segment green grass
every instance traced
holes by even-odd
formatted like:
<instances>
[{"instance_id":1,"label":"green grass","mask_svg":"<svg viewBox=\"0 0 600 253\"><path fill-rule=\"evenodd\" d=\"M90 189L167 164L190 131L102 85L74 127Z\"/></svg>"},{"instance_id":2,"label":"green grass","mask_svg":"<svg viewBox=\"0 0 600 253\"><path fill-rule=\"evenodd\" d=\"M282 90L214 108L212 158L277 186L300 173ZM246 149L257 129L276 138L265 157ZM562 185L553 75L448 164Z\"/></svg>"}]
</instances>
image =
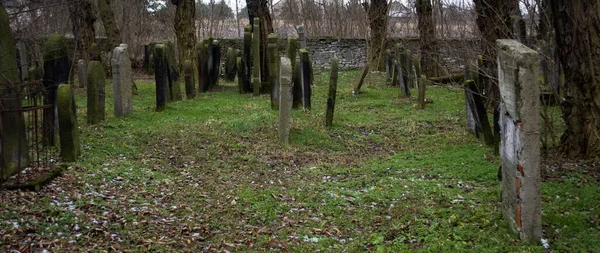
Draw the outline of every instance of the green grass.
<instances>
[{"instance_id":1,"label":"green grass","mask_svg":"<svg viewBox=\"0 0 600 253\"><path fill-rule=\"evenodd\" d=\"M317 83L313 90L313 111L294 110L289 147L279 146L277 136L278 112L270 109L268 94L257 98L250 94L238 95L233 83L222 84L218 91L202 94L195 99L169 104L164 112L154 113L154 83L147 81L137 81L139 92L134 99L134 114L121 118L113 117L111 87L107 85L107 120L97 126L86 125L85 90L77 90L78 118L82 134L83 156L58 179L40 192L0 192L0 247L7 250L30 245L32 249L48 248L60 252L83 251L190 252L213 251L357 252L364 251L393 252L413 251L434 252L543 252L541 244L523 244L510 230L500 213L499 186L496 177L498 158L466 129L463 90L446 87L430 87L426 96L435 100L423 110L416 110L414 100L398 99L399 89L384 87L385 80L377 74L370 74L360 95L352 96L351 91L359 71L340 72L334 125L330 130L323 126L328 78L326 73L316 76ZM566 174L561 182L543 182L543 226L551 247L556 252L589 252L600 250L599 215L600 195L597 182L583 174Z\"/></svg>"}]
</instances>

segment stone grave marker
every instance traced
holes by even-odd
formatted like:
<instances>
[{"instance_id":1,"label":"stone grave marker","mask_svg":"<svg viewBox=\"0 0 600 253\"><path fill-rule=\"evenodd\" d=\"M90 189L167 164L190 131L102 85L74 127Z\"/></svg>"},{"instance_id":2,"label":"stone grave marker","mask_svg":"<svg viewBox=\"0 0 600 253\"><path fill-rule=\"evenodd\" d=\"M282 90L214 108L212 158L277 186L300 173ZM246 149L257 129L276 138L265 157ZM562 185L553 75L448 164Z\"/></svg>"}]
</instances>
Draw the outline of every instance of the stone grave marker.
<instances>
[{"instance_id":1,"label":"stone grave marker","mask_svg":"<svg viewBox=\"0 0 600 253\"><path fill-rule=\"evenodd\" d=\"M133 109L133 102L132 97L133 93L132 88L133 81L132 74L131 62L128 55L126 46L118 46L113 51L111 62L112 67L113 83L114 113L116 117L125 116L123 115L131 114Z\"/></svg>"},{"instance_id":2,"label":"stone grave marker","mask_svg":"<svg viewBox=\"0 0 600 253\"><path fill-rule=\"evenodd\" d=\"M160 112L165 110L167 104L168 90L168 70L166 61L165 56L165 46L161 44L157 44L154 48L153 59L153 65L155 77L156 93L156 111Z\"/></svg>"},{"instance_id":3,"label":"stone grave marker","mask_svg":"<svg viewBox=\"0 0 600 253\"><path fill-rule=\"evenodd\" d=\"M252 41L252 57L253 61L252 68L252 74L253 96L259 96L260 94L261 83L260 54L260 18L254 18L253 30Z\"/></svg>"},{"instance_id":4,"label":"stone grave marker","mask_svg":"<svg viewBox=\"0 0 600 253\"><path fill-rule=\"evenodd\" d=\"M95 60L88 62L87 75L88 73L87 80L87 122L90 124L97 124L105 119L105 91L106 77L103 65L100 61Z\"/></svg>"},{"instance_id":5,"label":"stone grave marker","mask_svg":"<svg viewBox=\"0 0 600 253\"><path fill-rule=\"evenodd\" d=\"M280 59L281 63L280 68L280 76L279 84L280 89L279 114L279 135L280 143L284 145L289 144L289 136L291 121L292 97L292 89L291 85L292 79L292 68L290 59L286 57L281 57Z\"/></svg>"},{"instance_id":6,"label":"stone grave marker","mask_svg":"<svg viewBox=\"0 0 600 253\"><path fill-rule=\"evenodd\" d=\"M272 33L268 35L268 54L269 58L270 80L272 89L271 92L271 107L274 111L279 109L279 90L280 92L279 85L279 69L280 65L279 61L280 61L278 42L278 38L276 34Z\"/></svg>"},{"instance_id":7,"label":"stone grave marker","mask_svg":"<svg viewBox=\"0 0 600 253\"><path fill-rule=\"evenodd\" d=\"M72 85L68 84L61 84L58 89L57 96L57 101L59 125L60 151L61 161L66 162L75 162L81 154L79 132L77 120L75 100L72 89Z\"/></svg>"},{"instance_id":8,"label":"stone grave marker","mask_svg":"<svg viewBox=\"0 0 600 253\"><path fill-rule=\"evenodd\" d=\"M187 99L191 99L195 98L196 94L195 88L194 71L192 62L190 60L186 60L184 63L184 75L185 87L186 95Z\"/></svg>"},{"instance_id":9,"label":"stone grave marker","mask_svg":"<svg viewBox=\"0 0 600 253\"><path fill-rule=\"evenodd\" d=\"M500 157L502 165L502 211L511 228L518 233L522 240L531 242L540 241L542 234L541 214L540 163L540 114L539 57L537 52L514 40L497 40L498 50L498 74L501 99L500 112L500 123L502 136L500 150Z\"/></svg>"},{"instance_id":10,"label":"stone grave marker","mask_svg":"<svg viewBox=\"0 0 600 253\"><path fill-rule=\"evenodd\" d=\"M326 119L325 123L326 127L331 127L333 123L333 119L334 115L335 105L337 89L338 73L338 69L339 61L337 57L333 57L331 61L331 67L329 87L328 96L326 107Z\"/></svg>"},{"instance_id":11,"label":"stone grave marker","mask_svg":"<svg viewBox=\"0 0 600 253\"><path fill-rule=\"evenodd\" d=\"M306 110L311 110L312 83L310 63L309 54L307 49L303 48L299 50L301 65L301 74L302 100L303 108Z\"/></svg>"},{"instance_id":12,"label":"stone grave marker","mask_svg":"<svg viewBox=\"0 0 600 253\"><path fill-rule=\"evenodd\" d=\"M484 99L479 89L473 80L466 80L466 93L468 106L475 121L476 133L480 133L483 134L484 141L488 146L492 146L494 138L493 135L484 103ZM480 135L477 137L481 137Z\"/></svg>"},{"instance_id":13,"label":"stone grave marker","mask_svg":"<svg viewBox=\"0 0 600 253\"><path fill-rule=\"evenodd\" d=\"M78 60L78 74L79 86L80 88L84 88L87 87L86 82L87 81L86 68L85 62L83 59L79 59L81 60Z\"/></svg>"},{"instance_id":14,"label":"stone grave marker","mask_svg":"<svg viewBox=\"0 0 600 253\"><path fill-rule=\"evenodd\" d=\"M52 106L43 110L43 119L42 142L53 147L55 145L56 127L56 94L59 84L69 82L69 75L72 63L69 58L68 41L64 36L57 35L56 34L50 36L45 44L44 49L43 82L46 93L44 97L44 104Z\"/></svg>"}]
</instances>

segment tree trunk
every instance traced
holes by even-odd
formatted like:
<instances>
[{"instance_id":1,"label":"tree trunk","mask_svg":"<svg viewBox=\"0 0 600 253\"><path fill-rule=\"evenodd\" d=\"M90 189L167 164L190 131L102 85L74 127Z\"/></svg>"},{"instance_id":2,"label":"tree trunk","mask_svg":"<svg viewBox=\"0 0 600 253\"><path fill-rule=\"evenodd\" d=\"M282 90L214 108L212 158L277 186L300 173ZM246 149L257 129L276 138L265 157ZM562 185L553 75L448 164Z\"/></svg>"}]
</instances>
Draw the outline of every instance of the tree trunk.
<instances>
[{"instance_id":1,"label":"tree trunk","mask_svg":"<svg viewBox=\"0 0 600 253\"><path fill-rule=\"evenodd\" d=\"M435 25L433 22L433 14L431 0L417 0L416 5L418 20L418 27L420 34L421 65L422 72L429 78L438 76L439 74L437 70L438 54L438 48L435 31Z\"/></svg>"},{"instance_id":2,"label":"tree trunk","mask_svg":"<svg viewBox=\"0 0 600 253\"><path fill-rule=\"evenodd\" d=\"M561 103L563 118L567 127L561 138L561 147L564 154L572 158L600 158L600 152L600 12L600 3L596 0L551 0L553 20L559 57L565 73L565 82L562 88L564 97Z\"/></svg>"},{"instance_id":3,"label":"tree trunk","mask_svg":"<svg viewBox=\"0 0 600 253\"><path fill-rule=\"evenodd\" d=\"M496 39L512 38L512 20L511 16L519 13L519 4L518 0L495 1L485 0L474 0L477 17L476 22L482 37L483 65L482 70L487 78L480 80L484 87L480 87L487 91L486 96L488 100L488 104L499 101L499 89L497 81L497 59Z\"/></svg>"},{"instance_id":4,"label":"tree trunk","mask_svg":"<svg viewBox=\"0 0 600 253\"><path fill-rule=\"evenodd\" d=\"M368 62L372 69L376 71L385 71L385 59L384 55L386 42L386 37L388 10L388 4L386 0L371 0L369 5L366 1L363 5L367 13L371 35L369 46Z\"/></svg>"},{"instance_id":5,"label":"tree trunk","mask_svg":"<svg viewBox=\"0 0 600 253\"><path fill-rule=\"evenodd\" d=\"M96 20L94 5L90 0L74 0L69 2L68 7L73 28L73 34L76 40L76 49L87 64L89 61L89 50L95 42L95 31L94 24Z\"/></svg>"},{"instance_id":6,"label":"tree trunk","mask_svg":"<svg viewBox=\"0 0 600 253\"><path fill-rule=\"evenodd\" d=\"M183 70L183 65L186 60L192 60L192 55L196 43L194 18L195 16L195 0L170 0L176 7L176 13L174 21L174 26L176 34L179 65L179 71Z\"/></svg>"},{"instance_id":7,"label":"tree trunk","mask_svg":"<svg viewBox=\"0 0 600 253\"><path fill-rule=\"evenodd\" d=\"M267 6L268 0L246 0L249 17L250 24L254 27L254 18L259 16L260 20L260 56L261 82L269 82L270 78L269 71L269 63L267 55L268 49L268 44L267 40L268 34L273 33L273 24L272 19L270 15L268 5ZM264 93L271 92L271 85L261 85L261 92Z\"/></svg>"},{"instance_id":8,"label":"tree trunk","mask_svg":"<svg viewBox=\"0 0 600 253\"><path fill-rule=\"evenodd\" d=\"M109 45L111 50L120 45L121 41L120 32L116 24L113 9L112 11L110 0L98 0L97 4L98 8L98 12L103 24Z\"/></svg>"}]
</instances>

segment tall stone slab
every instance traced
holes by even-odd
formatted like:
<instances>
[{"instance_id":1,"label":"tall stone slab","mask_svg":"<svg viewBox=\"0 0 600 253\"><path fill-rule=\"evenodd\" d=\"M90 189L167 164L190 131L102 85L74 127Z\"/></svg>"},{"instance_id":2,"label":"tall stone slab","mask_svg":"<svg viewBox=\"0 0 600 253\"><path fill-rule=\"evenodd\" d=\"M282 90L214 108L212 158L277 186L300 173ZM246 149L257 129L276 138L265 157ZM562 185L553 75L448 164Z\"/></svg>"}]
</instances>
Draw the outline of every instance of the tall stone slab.
<instances>
[{"instance_id":1,"label":"tall stone slab","mask_svg":"<svg viewBox=\"0 0 600 253\"><path fill-rule=\"evenodd\" d=\"M233 48L229 47L226 52L225 69L225 76L227 81L232 82L234 81L236 73L236 60L237 56L235 51Z\"/></svg>"},{"instance_id":2,"label":"tall stone slab","mask_svg":"<svg viewBox=\"0 0 600 253\"><path fill-rule=\"evenodd\" d=\"M279 109L278 100L279 102L279 69L280 65L279 61L280 61L278 42L278 38L276 34L273 33L268 35L268 51L270 75L270 79L272 89L271 92L271 107L274 111Z\"/></svg>"},{"instance_id":3,"label":"tall stone slab","mask_svg":"<svg viewBox=\"0 0 600 253\"><path fill-rule=\"evenodd\" d=\"M16 56L15 42L11 30L8 15L3 6L0 3L0 32L3 34L0 37L0 106L0 130L0 181L4 180L17 173L29 165L28 147L26 137L26 127L23 114L17 111L10 111L22 109L21 99L22 97L18 88L20 79Z\"/></svg>"},{"instance_id":4,"label":"tall stone slab","mask_svg":"<svg viewBox=\"0 0 600 253\"><path fill-rule=\"evenodd\" d=\"M200 93L208 91L208 60L207 45L205 44L206 40L202 40L197 43L196 47L198 79L198 90Z\"/></svg>"},{"instance_id":5,"label":"tall stone slab","mask_svg":"<svg viewBox=\"0 0 600 253\"><path fill-rule=\"evenodd\" d=\"M302 100L303 108L306 110L311 110L312 83L310 63L308 51L304 48L299 50L301 65L301 74Z\"/></svg>"},{"instance_id":6,"label":"tall stone slab","mask_svg":"<svg viewBox=\"0 0 600 253\"><path fill-rule=\"evenodd\" d=\"M133 105L132 94L133 94L132 87L133 82L131 62L128 55L127 47L120 46L115 48L113 51L111 62L113 79L113 83L114 113L116 117L127 115L132 113L133 109Z\"/></svg>"},{"instance_id":7,"label":"tall stone slab","mask_svg":"<svg viewBox=\"0 0 600 253\"><path fill-rule=\"evenodd\" d=\"M88 124L97 124L105 119L105 91L106 77L105 73L104 68L101 62L95 60L89 62L87 70L88 77L87 84L87 120Z\"/></svg>"},{"instance_id":8,"label":"tall stone slab","mask_svg":"<svg viewBox=\"0 0 600 253\"><path fill-rule=\"evenodd\" d=\"M56 94L59 84L69 82L69 75L72 63L69 58L68 41L64 36L56 35L51 35L46 42L44 48L43 83L46 94L44 97L44 104L51 106L43 110L43 119L42 142L53 147L55 145L56 127Z\"/></svg>"},{"instance_id":9,"label":"tall stone slab","mask_svg":"<svg viewBox=\"0 0 600 253\"><path fill-rule=\"evenodd\" d=\"M220 41L216 40L214 40L212 44L211 50L209 51L210 55L210 60L211 58L209 69L210 83L210 87L213 88L217 86L220 75L221 67L221 50Z\"/></svg>"},{"instance_id":10,"label":"tall stone slab","mask_svg":"<svg viewBox=\"0 0 600 253\"><path fill-rule=\"evenodd\" d=\"M185 90L187 99L191 99L195 98L196 94L195 86L194 73L194 68L192 63L190 60L186 60L183 65L184 71Z\"/></svg>"},{"instance_id":11,"label":"tall stone slab","mask_svg":"<svg viewBox=\"0 0 600 253\"><path fill-rule=\"evenodd\" d=\"M299 47L300 49L308 47L307 46L307 40L305 28L303 24L301 25L299 25L295 28L297 28L298 37Z\"/></svg>"},{"instance_id":12,"label":"tall stone slab","mask_svg":"<svg viewBox=\"0 0 600 253\"><path fill-rule=\"evenodd\" d=\"M244 27L243 46L243 60L242 62L244 66L244 73L247 73L244 77L244 87L251 87L251 78L250 76L252 72L251 66L252 66L252 30L252 25L249 24ZM251 89L246 89L246 92L251 92Z\"/></svg>"},{"instance_id":13,"label":"tall stone slab","mask_svg":"<svg viewBox=\"0 0 600 253\"><path fill-rule=\"evenodd\" d=\"M154 47L153 60L153 67L155 76L156 94L156 107L155 111L160 112L164 111L166 107L168 98L168 69L166 60L165 55L165 45L159 44Z\"/></svg>"},{"instance_id":14,"label":"tall stone slab","mask_svg":"<svg viewBox=\"0 0 600 253\"><path fill-rule=\"evenodd\" d=\"M500 124L502 136L500 147L500 157L502 164L502 210L505 218L513 229L517 232L522 240L531 242L539 241L542 235L541 217L540 168L540 120L539 57L537 52L514 40L497 40L498 50L498 74L501 99L500 114Z\"/></svg>"},{"instance_id":15,"label":"tall stone slab","mask_svg":"<svg viewBox=\"0 0 600 253\"><path fill-rule=\"evenodd\" d=\"M61 84L58 89L57 96L57 102L59 125L60 150L61 162L75 162L81 154L80 140L77 119L75 101L71 85L67 84Z\"/></svg>"},{"instance_id":16,"label":"tall stone slab","mask_svg":"<svg viewBox=\"0 0 600 253\"><path fill-rule=\"evenodd\" d=\"M333 119L334 115L335 105L337 89L338 73L338 69L339 61L337 57L334 57L331 61L330 79L329 86L328 97L326 107L326 114L325 127L331 127L333 123Z\"/></svg>"},{"instance_id":17,"label":"tall stone slab","mask_svg":"<svg viewBox=\"0 0 600 253\"><path fill-rule=\"evenodd\" d=\"M83 59L79 59L78 62L77 67L78 65L78 74L79 88L83 88L87 87L86 82L87 82L86 67L85 61Z\"/></svg>"},{"instance_id":18,"label":"tall stone slab","mask_svg":"<svg viewBox=\"0 0 600 253\"><path fill-rule=\"evenodd\" d=\"M289 144L289 135L291 123L291 112L293 100L292 95L292 88L291 84L292 80L292 67L290 59L286 57L281 57L280 60L281 61L279 79L280 94L279 109L279 139L281 144L285 145Z\"/></svg>"},{"instance_id":19,"label":"tall stone slab","mask_svg":"<svg viewBox=\"0 0 600 253\"><path fill-rule=\"evenodd\" d=\"M241 94L243 94L247 92L245 85L245 81L244 79L246 75L242 57L237 57L236 62L237 67L237 71L238 79L237 78L238 86L238 92Z\"/></svg>"},{"instance_id":20,"label":"tall stone slab","mask_svg":"<svg viewBox=\"0 0 600 253\"><path fill-rule=\"evenodd\" d=\"M167 71L168 79L168 101L178 101L182 100L181 84L181 80L179 69L179 65L176 59L176 55L173 43L170 41L163 41L164 51L164 55L166 62Z\"/></svg>"},{"instance_id":21,"label":"tall stone slab","mask_svg":"<svg viewBox=\"0 0 600 253\"><path fill-rule=\"evenodd\" d=\"M253 61L252 68L252 74L253 96L260 96L261 80L260 57L260 18L254 18L253 32L252 39L252 57Z\"/></svg>"}]
</instances>

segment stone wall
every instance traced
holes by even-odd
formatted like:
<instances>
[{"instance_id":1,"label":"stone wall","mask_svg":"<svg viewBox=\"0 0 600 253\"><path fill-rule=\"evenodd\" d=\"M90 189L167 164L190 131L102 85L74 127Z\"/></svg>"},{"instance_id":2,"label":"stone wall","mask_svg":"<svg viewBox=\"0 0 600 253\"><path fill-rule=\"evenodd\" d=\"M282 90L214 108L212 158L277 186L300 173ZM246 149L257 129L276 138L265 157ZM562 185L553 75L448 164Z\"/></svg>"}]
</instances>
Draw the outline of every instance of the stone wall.
<instances>
[{"instance_id":1,"label":"stone wall","mask_svg":"<svg viewBox=\"0 0 600 253\"><path fill-rule=\"evenodd\" d=\"M365 65L367 48L365 39L324 37L317 38L308 38L307 43L310 50L310 56L313 63L313 67L317 69L328 69L331 59L334 55L338 57L340 69L346 70L353 69L360 69ZM441 48L440 57L441 65L447 68L449 72L462 72L466 64L470 61L475 60L480 48L478 40L440 40L440 47ZM419 53L419 38L389 38L387 48L391 48L396 43L401 42L414 53ZM242 39L220 39L223 53L230 47L242 49ZM283 55L286 45L286 39L279 39L279 52Z\"/></svg>"}]
</instances>

